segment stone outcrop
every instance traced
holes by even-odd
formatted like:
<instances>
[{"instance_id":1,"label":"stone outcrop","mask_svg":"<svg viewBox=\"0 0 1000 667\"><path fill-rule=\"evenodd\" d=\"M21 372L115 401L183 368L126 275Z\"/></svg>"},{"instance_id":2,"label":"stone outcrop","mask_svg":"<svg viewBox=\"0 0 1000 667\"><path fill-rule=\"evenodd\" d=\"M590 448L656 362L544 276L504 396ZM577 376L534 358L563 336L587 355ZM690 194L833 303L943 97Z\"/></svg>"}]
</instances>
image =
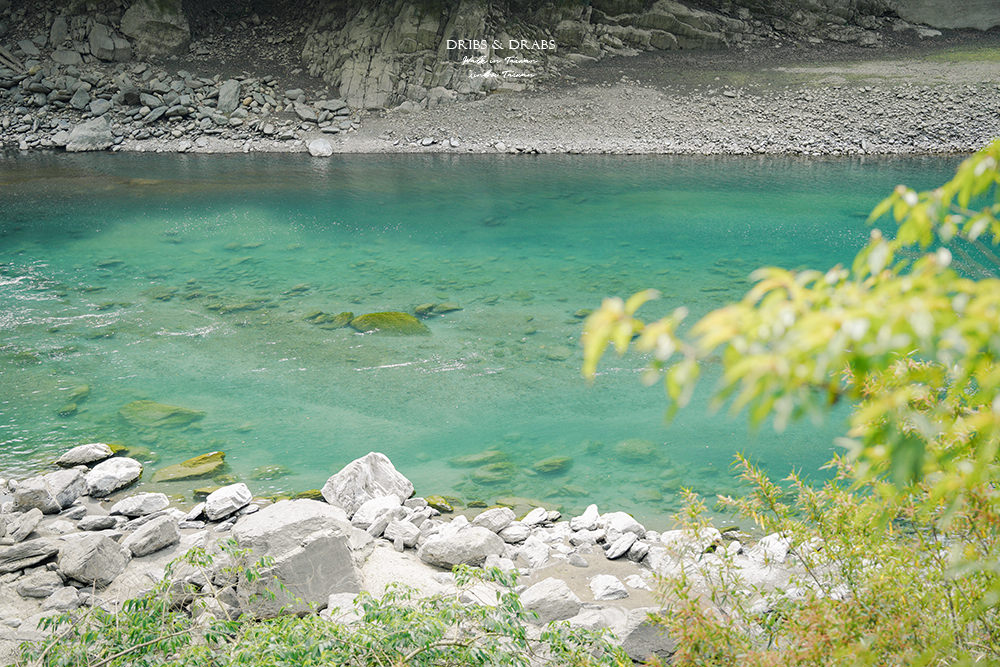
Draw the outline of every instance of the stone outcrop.
<instances>
[{"instance_id":1,"label":"stone outcrop","mask_svg":"<svg viewBox=\"0 0 1000 667\"><path fill-rule=\"evenodd\" d=\"M942 2L938 0L892 0L892 7L901 19L916 23L925 24L935 28L950 29L970 28L980 30L987 30L1000 26L1000 4L994 0L956 0L952 2Z\"/></svg>"},{"instance_id":2,"label":"stone outcrop","mask_svg":"<svg viewBox=\"0 0 1000 667\"><path fill-rule=\"evenodd\" d=\"M343 508L348 517L352 517L362 504L379 496L394 495L402 502L413 494L413 485L406 477L399 473L385 454L373 452L350 463L337 473L330 477L322 489L322 495L328 503Z\"/></svg>"},{"instance_id":3,"label":"stone outcrop","mask_svg":"<svg viewBox=\"0 0 1000 667\"><path fill-rule=\"evenodd\" d=\"M180 0L134 0L121 19L121 31L133 39L137 53L154 55L167 55L181 53L186 49L191 38L190 25L182 9Z\"/></svg>"}]
</instances>

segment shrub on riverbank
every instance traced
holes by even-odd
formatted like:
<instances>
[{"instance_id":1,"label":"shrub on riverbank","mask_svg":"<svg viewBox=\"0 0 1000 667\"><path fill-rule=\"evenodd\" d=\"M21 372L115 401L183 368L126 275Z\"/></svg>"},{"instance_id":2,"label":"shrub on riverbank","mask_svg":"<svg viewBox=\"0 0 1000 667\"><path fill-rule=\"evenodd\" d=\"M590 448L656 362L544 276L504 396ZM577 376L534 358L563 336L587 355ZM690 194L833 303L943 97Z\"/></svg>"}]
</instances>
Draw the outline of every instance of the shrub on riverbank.
<instances>
[{"instance_id":1,"label":"shrub on riverbank","mask_svg":"<svg viewBox=\"0 0 1000 667\"><path fill-rule=\"evenodd\" d=\"M692 582L687 573L670 584L672 601L664 621L679 643L676 665L957 664L1000 659L1000 495L1000 278L1000 259L994 249L1000 241L1000 140L963 162L951 182L923 194L901 186L871 214L873 222L889 212L899 226L894 239L875 231L850 268L835 267L825 272L763 269L755 274L756 284L742 301L714 311L680 334L686 310L648 324L634 317L639 306L657 295L647 290L626 301L610 299L586 321L584 374L591 376L609 343L622 353L632 345L653 355L649 378L664 377L672 411L688 401L703 364L722 360L723 378L716 397L759 423L770 418L780 430L790 419L819 414L836 402L851 401L850 430L841 441L851 455L834 463L838 477L821 489L810 489L793 474L787 492L741 459L741 476L756 487L750 497L720 501L785 538L810 575L766 604L748 608L732 595L738 575L721 555Z\"/></svg>"}]
</instances>

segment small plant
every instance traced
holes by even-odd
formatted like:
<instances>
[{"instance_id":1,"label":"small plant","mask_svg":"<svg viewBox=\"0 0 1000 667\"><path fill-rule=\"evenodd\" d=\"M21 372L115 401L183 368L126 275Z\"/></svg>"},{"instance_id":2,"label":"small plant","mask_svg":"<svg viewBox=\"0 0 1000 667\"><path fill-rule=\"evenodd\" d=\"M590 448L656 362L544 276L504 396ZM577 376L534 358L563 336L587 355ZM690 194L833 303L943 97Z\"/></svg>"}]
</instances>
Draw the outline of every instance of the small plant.
<instances>
[{"instance_id":1,"label":"small plant","mask_svg":"<svg viewBox=\"0 0 1000 667\"><path fill-rule=\"evenodd\" d=\"M17 666L163 667L298 667L354 665L376 667L561 665L587 667L630 665L632 661L602 633L572 628L567 624L552 624L539 631L530 626L536 615L524 609L514 589L515 575L495 569L485 570L460 566L454 571L459 593L421 598L413 588L392 584L379 599L365 593L358 595L351 611L358 619L347 624L315 615L287 615L261 620L233 612L221 585L242 578L259 578L267 561L248 564L248 554L231 542L224 545L225 566L218 566L212 554L196 547L168 567L164 579L148 594L123 604L120 610L110 611L95 607L46 619L40 624L53 634L42 642L24 645Z\"/></svg>"}]
</instances>

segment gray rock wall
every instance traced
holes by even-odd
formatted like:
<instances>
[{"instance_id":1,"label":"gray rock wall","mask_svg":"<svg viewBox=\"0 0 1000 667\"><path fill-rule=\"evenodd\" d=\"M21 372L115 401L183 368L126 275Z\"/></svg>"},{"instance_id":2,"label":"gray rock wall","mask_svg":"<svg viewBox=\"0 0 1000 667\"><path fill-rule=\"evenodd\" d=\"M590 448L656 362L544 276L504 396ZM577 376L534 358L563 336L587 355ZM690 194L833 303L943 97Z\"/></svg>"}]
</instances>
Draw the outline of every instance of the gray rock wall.
<instances>
[{"instance_id":1,"label":"gray rock wall","mask_svg":"<svg viewBox=\"0 0 1000 667\"><path fill-rule=\"evenodd\" d=\"M1000 26L1000 0L951 0L946 2L941 0L895 0L894 8L899 17L912 22L925 24L935 28L952 29L968 28L986 30Z\"/></svg>"}]
</instances>

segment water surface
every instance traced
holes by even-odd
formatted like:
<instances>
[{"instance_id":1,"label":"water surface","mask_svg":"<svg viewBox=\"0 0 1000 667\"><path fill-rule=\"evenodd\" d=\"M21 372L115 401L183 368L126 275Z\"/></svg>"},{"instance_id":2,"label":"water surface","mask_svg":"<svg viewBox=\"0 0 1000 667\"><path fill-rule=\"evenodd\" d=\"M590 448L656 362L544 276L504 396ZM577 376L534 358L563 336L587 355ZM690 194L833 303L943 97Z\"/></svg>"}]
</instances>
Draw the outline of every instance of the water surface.
<instances>
[{"instance_id":1,"label":"water surface","mask_svg":"<svg viewBox=\"0 0 1000 667\"><path fill-rule=\"evenodd\" d=\"M295 156L100 155L7 156L0 166L0 472L26 475L74 443L108 440L143 449L151 470L215 449L225 450L232 474L263 495L315 488L342 465L371 450L384 451L423 494L442 493L488 503L510 495L534 499L571 511L592 501L665 526L682 485L709 495L734 489L729 469L735 450L748 452L777 477L796 469L813 472L829 457L842 420L749 433L742 419L709 412L702 394L668 426L663 419L663 390L641 385L642 357L609 358L593 387L580 379L580 310L597 307L603 297L656 287L665 297L643 309L650 318L687 304L696 316L744 294L751 270L764 265L825 268L849 260L867 238L866 213L899 182L927 188L945 180L959 159L828 160L559 156L343 156L321 161ZM463 309L426 320L431 336L393 337L321 328L302 319L309 313L408 311L423 303L454 303ZM135 428L120 417L119 408L134 400L149 400L205 411L205 418L185 428ZM498 449L515 465L494 475L448 464L454 456ZM548 475L531 470L534 463L553 456L571 456L569 468ZM629 438L653 442L652 452L618 445ZM211 480L163 488L185 494Z\"/></svg>"}]
</instances>

